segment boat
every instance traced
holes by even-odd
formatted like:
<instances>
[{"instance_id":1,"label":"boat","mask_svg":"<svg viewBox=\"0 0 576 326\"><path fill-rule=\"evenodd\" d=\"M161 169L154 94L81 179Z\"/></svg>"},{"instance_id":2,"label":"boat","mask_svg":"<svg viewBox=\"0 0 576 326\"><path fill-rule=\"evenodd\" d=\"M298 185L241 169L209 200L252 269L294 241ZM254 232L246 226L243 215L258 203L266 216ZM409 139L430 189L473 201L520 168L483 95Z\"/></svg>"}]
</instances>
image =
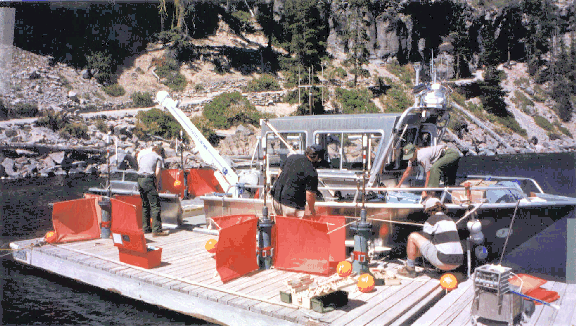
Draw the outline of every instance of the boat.
<instances>
[{"instance_id":1,"label":"boat","mask_svg":"<svg viewBox=\"0 0 576 326\"><path fill-rule=\"evenodd\" d=\"M473 264L491 261L515 249L558 221L571 216L576 205L576 198L545 193L536 180L512 174L504 175L489 175L458 173L464 169L458 167L456 186L433 188L424 188L424 174L420 173L410 178L400 188L395 187L408 164L401 159L401 149L408 144L423 147L441 144L452 113L452 106L449 100L450 88L433 77L430 82L420 82L420 66L416 64L416 82L413 90L414 104L401 113L355 114L337 114L284 117L261 121L261 132L249 163L230 163L215 150L169 96L167 92L159 92L156 99L160 106L172 114L192 139L200 156L212 169L211 186L194 196L193 205L186 193L193 193L197 183L188 177L192 170L179 170L165 171L164 191L161 195L163 220L172 227L180 226L188 208L202 205L207 227L217 233L213 219L222 216L253 214L262 215L272 212L271 199L267 192L278 175L280 163L291 153L303 153L308 146L318 144L325 150L324 165L317 168L320 182L318 199L316 205L317 214L329 216L345 216L347 220L347 247L354 247L354 222L361 220L361 212L365 212L373 235L368 241L369 256L388 255L404 256L406 239L409 233L420 229L426 218L423 209L421 194L422 190L435 191L448 210L448 215L456 219L462 239L471 239L467 221L478 220L482 223L481 234L468 246L475 256ZM136 181L127 181L123 175L122 180L112 180L107 188L89 189L96 193L138 196ZM175 182L182 184L185 189L171 186ZM476 158L464 157L461 162ZM558 275L563 275L566 271L558 270Z\"/></svg>"},{"instance_id":2,"label":"boat","mask_svg":"<svg viewBox=\"0 0 576 326\"><path fill-rule=\"evenodd\" d=\"M341 114L283 117L261 121L261 135L248 169L238 169L239 181L236 187L243 196L233 194L209 193L200 197L204 204L204 211L209 228L211 218L224 215L243 214L259 214L265 204L271 212L271 201L266 192L278 174L280 162L292 153L303 153L306 147L318 143L325 151L325 165L317 168L320 182L319 189L321 193L315 205L318 215L344 215L349 224L359 220L363 209L371 223L374 236L369 242L370 254L395 253L401 256L405 255L404 247L408 233L420 228L425 219L420 195L423 190L436 191L448 210L448 214L457 220L462 240L471 236L466 223L471 218L481 221L483 238L477 240L473 250L480 263L500 257L505 249L507 254L556 222L573 214L576 198L545 193L535 179L511 174L505 175L457 174L456 187L424 188L423 172L411 178L400 188L395 188L408 163L400 158L401 149L408 144L423 147L441 144L452 112L449 96L450 88L433 78L430 83L419 83L420 66L417 66L413 105L401 113L357 114ZM355 232L348 227L347 246L352 247ZM516 220L509 231L513 216ZM464 157L471 161L475 157Z\"/></svg>"}]
</instances>

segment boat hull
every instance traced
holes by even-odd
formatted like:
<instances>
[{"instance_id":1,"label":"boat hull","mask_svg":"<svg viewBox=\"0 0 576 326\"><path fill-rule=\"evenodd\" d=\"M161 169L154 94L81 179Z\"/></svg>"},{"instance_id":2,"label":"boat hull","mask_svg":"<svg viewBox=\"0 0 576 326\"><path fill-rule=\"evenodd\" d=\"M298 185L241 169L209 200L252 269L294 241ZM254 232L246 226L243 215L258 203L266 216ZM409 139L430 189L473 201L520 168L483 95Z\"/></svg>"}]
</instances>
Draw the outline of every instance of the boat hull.
<instances>
[{"instance_id":1,"label":"boat hull","mask_svg":"<svg viewBox=\"0 0 576 326\"><path fill-rule=\"evenodd\" d=\"M520 203L512 227L512 231L505 249L504 246L508 229L511 225L514 214L516 203L483 204L477 211L477 218L482 222L482 229L485 239L481 245L485 246L488 254L483 262L497 260L504 250L509 253L556 222L567 218L574 217L575 202L555 202L551 201L544 203ZM366 203L364 207L367 213L368 220L372 223L373 245L390 248L390 254L400 257L405 256L405 246L408 235L412 232L421 230L426 217L420 204L406 204ZM261 199L239 199L203 196L204 210L209 226L211 217L226 215L245 214L255 214L261 216L264 203ZM362 208L361 204L331 202L318 202L316 205L318 214L325 215L340 215L348 217L347 224L359 219ZM446 204L448 210L447 214L457 221L466 214L466 207L454 204ZM467 218L458 223L458 228L463 244L469 235L466 225ZM353 239L354 234L348 225L347 230L347 239ZM269 212L273 212L270 201L267 204Z\"/></svg>"}]
</instances>

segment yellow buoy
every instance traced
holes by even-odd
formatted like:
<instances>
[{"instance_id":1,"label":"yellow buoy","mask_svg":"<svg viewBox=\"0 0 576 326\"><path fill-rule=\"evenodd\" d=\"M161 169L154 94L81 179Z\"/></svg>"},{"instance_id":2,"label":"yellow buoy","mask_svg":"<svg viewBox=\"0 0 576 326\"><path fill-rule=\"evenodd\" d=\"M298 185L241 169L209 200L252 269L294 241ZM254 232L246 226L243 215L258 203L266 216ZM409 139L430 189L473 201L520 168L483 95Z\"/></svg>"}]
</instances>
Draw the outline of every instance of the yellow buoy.
<instances>
[{"instance_id":1,"label":"yellow buoy","mask_svg":"<svg viewBox=\"0 0 576 326\"><path fill-rule=\"evenodd\" d=\"M174 187L178 187L182 185L182 182L180 180L176 180L174 183Z\"/></svg>"},{"instance_id":2,"label":"yellow buoy","mask_svg":"<svg viewBox=\"0 0 576 326\"><path fill-rule=\"evenodd\" d=\"M210 239L206 242L205 247L205 249L210 253L215 253L216 251L217 241L214 239Z\"/></svg>"},{"instance_id":3,"label":"yellow buoy","mask_svg":"<svg viewBox=\"0 0 576 326\"><path fill-rule=\"evenodd\" d=\"M457 279L456 278L453 274L447 273L443 275L442 275L440 279L440 284L442 288L449 291L457 287L458 283Z\"/></svg>"},{"instance_id":4,"label":"yellow buoy","mask_svg":"<svg viewBox=\"0 0 576 326\"><path fill-rule=\"evenodd\" d=\"M346 261L342 261L338 263L337 268L337 272L340 277L346 277L352 274L352 265L350 262Z\"/></svg>"},{"instance_id":5,"label":"yellow buoy","mask_svg":"<svg viewBox=\"0 0 576 326\"><path fill-rule=\"evenodd\" d=\"M358 283L357 284L358 288L361 292L366 293L370 292L374 289L375 285L375 281L372 275L371 275L367 273L361 275L358 279Z\"/></svg>"},{"instance_id":6,"label":"yellow buoy","mask_svg":"<svg viewBox=\"0 0 576 326\"><path fill-rule=\"evenodd\" d=\"M49 231L45 234L45 238L46 242L50 243L54 243L57 239L57 236L55 232L53 231Z\"/></svg>"}]
</instances>

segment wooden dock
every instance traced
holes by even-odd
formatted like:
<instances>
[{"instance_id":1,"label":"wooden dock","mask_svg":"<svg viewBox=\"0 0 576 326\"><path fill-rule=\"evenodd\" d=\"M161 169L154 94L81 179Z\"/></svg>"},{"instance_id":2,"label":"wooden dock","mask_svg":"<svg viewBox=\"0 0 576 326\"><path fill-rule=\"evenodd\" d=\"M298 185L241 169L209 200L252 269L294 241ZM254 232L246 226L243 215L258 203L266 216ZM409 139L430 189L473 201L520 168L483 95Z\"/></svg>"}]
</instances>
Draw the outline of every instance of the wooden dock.
<instances>
[{"instance_id":1,"label":"wooden dock","mask_svg":"<svg viewBox=\"0 0 576 326\"><path fill-rule=\"evenodd\" d=\"M452 291L441 299L434 307L422 315L419 319L415 321L414 325L425 326L459 326L472 325L470 313L474 294L474 290L472 278L458 285L458 288ZM576 284L568 284L561 282L549 281L541 287L548 290L557 291L561 298L552 303L561 307L559 310L543 305L537 305L534 313L530 316L528 321L521 324L523 326L576 326ZM507 325L505 323L479 319L477 325Z\"/></svg>"},{"instance_id":2,"label":"wooden dock","mask_svg":"<svg viewBox=\"0 0 576 326\"><path fill-rule=\"evenodd\" d=\"M273 269L256 272L223 284L215 270L215 260L204 248L206 241L216 236L178 228L166 237L156 237L146 236L149 245L163 248L161 266L153 269L144 269L119 262L118 248L114 247L111 239L101 239L65 244L39 244L41 239L20 241L11 243L14 258L18 261L116 293L208 321L226 325L391 325L410 324L444 295L437 279L422 275L415 279L402 279L401 285L391 286L378 286L371 293L363 293L357 290L355 285L344 288L349 294L349 304L330 312L320 313L280 301L279 291L287 289L286 281L304 274ZM313 278L324 279L320 275Z\"/></svg>"},{"instance_id":3,"label":"wooden dock","mask_svg":"<svg viewBox=\"0 0 576 326\"><path fill-rule=\"evenodd\" d=\"M297 273L273 269L255 272L227 283L223 284L215 270L215 259L204 248L205 241L218 236L187 229L176 229L169 236L153 238L146 234L148 245L163 248L161 266L153 269L145 269L120 262L118 252L111 239L102 239L55 245L42 243L41 239L25 240L11 243L15 260L116 293L208 321L226 325L414 325L430 326L451 325L457 326L472 325L470 312L474 292L472 280L465 281L452 291L447 293L441 289L437 278L432 278L424 274L415 279L402 279L402 284L395 286L377 286L373 292L363 293L357 290L355 285L342 289L350 292L348 305L326 313L320 313L280 301L279 291L287 291L286 281L304 275ZM561 306L558 311L548 306L537 305L535 311L523 326L576 326L576 284L548 281L542 287L559 293L560 299L553 303ZM504 325L506 324L479 319L477 325ZM392 269L398 268L391 262L388 267ZM326 277L312 276L320 281Z\"/></svg>"}]
</instances>

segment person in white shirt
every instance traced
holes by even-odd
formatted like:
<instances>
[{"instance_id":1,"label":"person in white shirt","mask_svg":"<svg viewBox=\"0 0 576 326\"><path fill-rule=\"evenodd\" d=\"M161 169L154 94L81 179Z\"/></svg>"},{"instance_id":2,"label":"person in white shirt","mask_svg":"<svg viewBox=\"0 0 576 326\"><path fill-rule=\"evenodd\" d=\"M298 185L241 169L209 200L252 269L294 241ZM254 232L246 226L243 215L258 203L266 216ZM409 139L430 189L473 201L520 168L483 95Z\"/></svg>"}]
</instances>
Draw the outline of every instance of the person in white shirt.
<instances>
[{"instance_id":1,"label":"person in white shirt","mask_svg":"<svg viewBox=\"0 0 576 326\"><path fill-rule=\"evenodd\" d=\"M408 167L404 172L397 186L400 187L408 176L410 175L415 165L419 164L423 166L426 175L426 179L424 187L428 187L435 188L439 187L441 173L446 175L449 169L454 169L453 173L457 167L457 162L462 155L457 149L443 145L432 146L423 148L417 148L412 144L408 144L402 149L403 160L408 160ZM426 191L422 191L422 196L424 199L428 195ZM455 180L451 180L452 185Z\"/></svg>"}]
</instances>

